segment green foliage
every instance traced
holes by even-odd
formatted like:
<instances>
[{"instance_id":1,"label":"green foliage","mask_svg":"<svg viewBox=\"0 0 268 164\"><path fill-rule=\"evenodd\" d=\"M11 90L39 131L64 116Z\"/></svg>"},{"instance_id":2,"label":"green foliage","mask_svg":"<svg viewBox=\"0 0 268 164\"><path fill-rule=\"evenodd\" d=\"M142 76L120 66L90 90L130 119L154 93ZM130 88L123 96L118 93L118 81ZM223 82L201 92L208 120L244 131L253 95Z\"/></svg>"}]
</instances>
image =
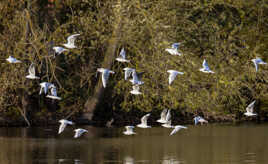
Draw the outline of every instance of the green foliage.
<instances>
[{"instance_id":1,"label":"green foliage","mask_svg":"<svg viewBox=\"0 0 268 164\"><path fill-rule=\"evenodd\" d=\"M123 109L138 109L149 112L153 109L161 110L165 108L175 109L182 112L197 113L201 112L208 116L219 114L232 114L241 115L248 103L254 99L260 99L266 95L267 87L266 68L261 66L261 70L257 73L253 64L250 60L258 56L266 60L267 36L267 24L264 23L267 13L263 4L256 1L253 3L238 1L233 2L219 1L175 1L171 0L151 3L146 1L141 3L137 2L131 6L129 2L125 2L132 12L126 12L123 31L122 46L127 47L127 53L133 62L131 66L141 71L146 71L144 78L145 85L141 87L143 95L139 97L135 97L129 94L131 84L123 82L123 77L116 85L117 92L114 92L114 98L121 94L124 95L124 101L120 102ZM182 58L169 55L163 50L175 42L182 42L181 51L183 54ZM168 87L168 69L174 69L186 73L182 76L178 76L172 85ZM212 69L217 73L208 75L198 71L201 68L203 59L207 59Z\"/></svg>"},{"instance_id":2,"label":"green foliage","mask_svg":"<svg viewBox=\"0 0 268 164\"><path fill-rule=\"evenodd\" d=\"M249 102L254 99L261 100L263 116L267 115L266 105L267 89L267 66L261 66L259 72L255 72L254 64L249 60L258 56L267 61L268 26L267 22L268 8L264 1L255 0L248 2L240 0L234 1L217 0L213 1L195 0L162 0L158 1L144 0L108 0L104 1L96 0L56 1L52 3L34 0L24 4L16 1L2 0L0 4L1 13L0 18L0 53L2 61L0 68L0 108L3 114L8 112L15 107L22 110L21 96L27 95L32 108L37 108L36 116L42 115L41 109L50 110L51 106L55 103L38 94L39 90L39 82L49 81L57 85L59 95L64 99L56 103L58 115L66 116L83 111L85 103L94 93L98 80L95 76L96 69L102 66L107 49L111 43L111 38L116 37L119 41L116 47L116 55L124 47L131 62L130 64L124 64L113 62L112 69L117 73L109 78L109 86L105 90L104 100L101 105L106 108L129 111L136 110L148 112L165 108L175 109L178 113L187 113L196 114L201 112L206 116L234 114L240 116ZM134 96L130 94L131 83L124 80L123 67L133 67L139 72L145 71L143 78L144 84L141 88L142 95ZM51 50L52 46L59 46L66 42L67 35L80 33L77 43L78 47L53 59ZM40 81L29 80L25 78L29 66L32 62L36 63L38 75L42 77ZM163 51L175 42L182 42L180 49L183 56L172 56ZM168 85L168 69L173 69L186 73L178 76L172 85ZM205 74L199 71L202 65L203 58L207 60L215 74ZM120 29L118 36L113 36L114 28L118 14L121 14ZM4 61L10 55L23 61L23 64L10 64Z\"/></svg>"}]
</instances>

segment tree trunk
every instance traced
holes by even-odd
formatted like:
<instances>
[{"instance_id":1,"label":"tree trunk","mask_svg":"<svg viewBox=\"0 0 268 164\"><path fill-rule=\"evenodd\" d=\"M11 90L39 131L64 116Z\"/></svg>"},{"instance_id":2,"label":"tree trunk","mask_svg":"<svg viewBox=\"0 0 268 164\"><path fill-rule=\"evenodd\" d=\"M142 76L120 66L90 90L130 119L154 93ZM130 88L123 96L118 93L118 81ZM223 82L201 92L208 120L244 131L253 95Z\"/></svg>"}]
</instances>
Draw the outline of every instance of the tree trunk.
<instances>
[{"instance_id":1,"label":"tree trunk","mask_svg":"<svg viewBox=\"0 0 268 164\"><path fill-rule=\"evenodd\" d=\"M121 0L118 0L117 3L116 7L114 9L114 15L116 16L116 20L114 24L114 28L112 36L110 40L109 41L109 46L108 46L104 60L102 64L102 68L105 68L110 69L114 60L115 56L116 48L121 35L121 30L120 32L122 20L121 22L122 15L121 12ZM94 110L95 112L97 106L102 98L103 94L105 90L102 85L102 82L100 77L98 83L95 88L93 96L89 98L88 99L85 104L85 109L82 117L82 121L84 122L91 123L92 119L94 116Z\"/></svg>"}]
</instances>

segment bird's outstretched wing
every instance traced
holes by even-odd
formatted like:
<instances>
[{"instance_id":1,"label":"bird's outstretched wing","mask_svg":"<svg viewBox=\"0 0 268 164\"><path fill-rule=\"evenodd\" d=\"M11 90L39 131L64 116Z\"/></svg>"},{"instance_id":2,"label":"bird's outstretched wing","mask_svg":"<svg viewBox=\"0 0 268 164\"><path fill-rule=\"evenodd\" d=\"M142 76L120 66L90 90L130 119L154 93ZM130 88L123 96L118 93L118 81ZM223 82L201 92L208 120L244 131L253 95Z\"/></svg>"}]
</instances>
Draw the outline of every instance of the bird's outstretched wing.
<instances>
[{"instance_id":1,"label":"bird's outstretched wing","mask_svg":"<svg viewBox=\"0 0 268 164\"><path fill-rule=\"evenodd\" d=\"M77 129L75 130L75 134L74 138L76 138L80 137L83 133L88 132L87 130L83 129Z\"/></svg>"},{"instance_id":2,"label":"bird's outstretched wing","mask_svg":"<svg viewBox=\"0 0 268 164\"><path fill-rule=\"evenodd\" d=\"M103 87L105 88L107 85L109 77L109 71L108 70L104 70L102 73L102 79Z\"/></svg>"},{"instance_id":3,"label":"bird's outstretched wing","mask_svg":"<svg viewBox=\"0 0 268 164\"><path fill-rule=\"evenodd\" d=\"M126 59L126 53L123 47L120 52L120 56L124 59Z\"/></svg>"},{"instance_id":4,"label":"bird's outstretched wing","mask_svg":"<svg viewBox=\"0 0 268 164\"><path fill-rule=\"evenodd\" d=\"M171 116L170 109L168 111L165 119L167 122L171 120Z\"/></svg>"},{"instance_id":5,"label":"bird's outstretched wing","mask_svg":"<svg viewBox=\"0 0 268 164\"><path fill-rule=\"evenodd\" d=\"M170 134L170 136L178 132L180 129L176 128L174 128Z\"/></svg>"},{"instance_id":6,"label":"bird's outstretched wing","mask_svg":"<svg viewBox=\"0 0 268 164\"><path fill-rule=\"evenodd\" d=\"M194 117L194 121L195 125L197 125L200 119L200 116L196 116L198 117Z\"/></svg>"},{"instance_id":7,"label":"bird's outstretched wing","mask_svg":"<svg viewBox=\"0 0 268 164\"><path fill-rule=\"evenodd\" d=\"M249 104L246 109L247 112L252 113L253 113L254 106L256 101L255 100Z\"/></svg>"},{"instance_id":8,"label":"bird's outstretched wing","mask_svg":"<svg viewBox=\"0 0 268 164\"><path fill-rule=\"evenodd\" d=\"M181 129L184 128L182 129L187 129L187 127L179 125L175 126L175 127L170 134L170 136L176 133Z\"/></svg>"},{"instance_id":9,"label":"bird's outstretched wing","mask_svg":"<svg viewBox=\"0 0 268 164\"><path fill-rule=\"evenodd\" d=\"M257 64L263 64L264 63L262 59L260 58L256 58L255 61Z\"/></svg>"},{"instance_id":10,"label":"bird's outstretched wing","mask_svg":"<svg viewBox=\"0 0 268 164\"><path fill-rule=\"evenodd\" d=\"M78 36L81 34L74 34L72 35L71 35L67 38L68 44L73 45L74 45L75 41L77 37Z\"/></svg>"},{"instance_id":11,"label":"bird's outstretched wing","mask_svg":"<svg viewBox=\"0 0 268 164\"><path fill-rule=\"evenodd\" d=\"M32 63L29 68L28 70L29 74L35 76L35 70L34 63Z\"/></svg>"},{"instance_id":12,"label":"bird's outstretched wing","mask_svg":"<svg viewBox=\"0 0 268 164\"><path fill-rule=\"evenodd\" d=\"M150 114L151 113L147 114L141 118L141 123L147 125L147 121L150 115Z\"/></svg>"},{"instance_id":13,"label":"bird's outstretched wing","mask_svg":"<svg viewBox=\"0 0 268 164\"><path fill-rule=\"evenodd\" d=\"M55 87L52 87L51 90L51 95L53 96L57 96L57 91Z\"/></svg>"},{"instance_id":14,"label":"bird's outstretched wing","mask_svg":"<svg viewBox=\"0 0 268 164\"><path fill-rule=\"evenodd\" d=\"M165 120L167 112L167 109L164 109L161 113L160 117L162 117L159 119L164 120Z\"/></svg>"},{"instance_id":15,"label":"bird's outstretched wing","mask_svg":"<svg viewBox=\"0 0 268 164\"><path fill-rule=\"evenodd\" d=\"M181 43L173 43L172 46L173 49L178 49L180 44Z\"/></svg>"},{"instance_id":16,"label":"bird's outstretched wing","mask_svg":"<svg viewBox=\"0 0 268 164\"><path fill-rule=\"evenodd\" d=\"M139 80L141 80L142 76L145 72L137 72L138 81Z\"/></svg>"},{"instance_id":17,"label":"bird's outstretched wing","mask_svg":"<svg viewBox=\"0 0 268 164\"><path fill-rule=\"evenodd\" d=\"M253 62L255 66L256 72L258 71L258 64L256 60L254 61Z\"/></svg>"},{"instance_id":18,"label":"bird's outstretched wing","mask_svg":"<svg viewBox=\"0 0 268 164\"><path fill-rule=\"evenodd\" d=\"M177 73L175 72L170 72L169 77L169 85L174 81L177 75Z\"/></svg>"},{"instance_id":19,"label":"bird's outstretched wing","mask_svg":"<svg viewBox=\"0 0 268 164\"><path fill-rule=\"evenodd\" d=\"M43 87L45 95L46 94L48 93L48 88L49 84L47 83L46 82L44 87Z\"/></svg>"},{"instance_id":20,"label":"bird's outstretched wing","mask_svg":"<svg viewBox=\"0 0 268 164\"><path fill-rule=\"evenodd\" d=\"M202 65L204 66L202 67L208 70L210 70L208 64L206 60L204 60Z\"/></svg>"},{"instance_id":21,"label":"bird's outstretched wing","mask_svg":"<svg viewBox=\"0 0 268 164\"><path fill-rule=\"evenodd\" d=\"M125 80L126 80L130 77L133 70L134 69L128 68L123 69L125 70Z\"/></svg>"},{"instance_id":22,"label":"bird's outstretched wing","mask_svg":"<svg viewBox=\"0 0 268 164\"><path fill-rule=\"evenodd\" d=\"M133 70L132 73L133 81L135 81L136 82L141 80L142 76L145 72L143 72L137 73L136 70Z\"/></svg>"},{"instance_id":23,"label":"bird's outstretched wing","mask_svg":"<svg viewBox=\"0 0 268 164\"><path fill-rule=\"evenodd\" d=\"M61 123L59 127L59 129L58 134L62 133L67 125L66 123Z\"/></svg>"}]
</instances>

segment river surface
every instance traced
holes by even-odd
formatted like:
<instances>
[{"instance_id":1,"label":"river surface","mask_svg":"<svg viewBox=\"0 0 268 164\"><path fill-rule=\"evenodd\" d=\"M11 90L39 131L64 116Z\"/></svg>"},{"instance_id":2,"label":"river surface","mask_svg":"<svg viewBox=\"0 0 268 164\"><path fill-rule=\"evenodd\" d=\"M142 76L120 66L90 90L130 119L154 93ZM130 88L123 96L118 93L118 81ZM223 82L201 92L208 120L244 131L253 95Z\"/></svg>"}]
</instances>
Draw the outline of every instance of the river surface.
<instances>
[{"instance_id":1,"label":"river surface","mask_svg":"<svg viewBox=\"0 0 268 164\"><path fill-rule=\"evenodd\" d=\"M130 164L138 163L151 164L268 164L268 124L245 124L237 125L215 124L213 125L206 125L200 126L186 125L188 129L180 131L173 136L168 136L172 129L157 127L146 129L135 128L136 136L126 136L122 134L125 128L99 128L88 126L83 127L90 132L77 139L72 138L75 127L67 127L62 134L57 135L58 127L12 128L0 128L0 164L43 164L47 163L58 164Z\"/></svg>"}]
</instances>

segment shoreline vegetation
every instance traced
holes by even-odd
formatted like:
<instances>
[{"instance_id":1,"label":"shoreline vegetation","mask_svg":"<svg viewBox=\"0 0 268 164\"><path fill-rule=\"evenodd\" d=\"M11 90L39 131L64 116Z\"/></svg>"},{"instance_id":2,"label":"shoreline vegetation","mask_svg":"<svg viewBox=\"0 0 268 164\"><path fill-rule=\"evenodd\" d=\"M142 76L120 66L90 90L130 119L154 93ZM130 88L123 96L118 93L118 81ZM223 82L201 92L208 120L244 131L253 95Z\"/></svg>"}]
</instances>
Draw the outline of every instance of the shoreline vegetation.
<instances>
[{"instance_id":1,"label":"shoreline vegetation","mask_svg":"<svg viewBox=\"0 0 268 164\"><path fill-rule=\"evenodd\" d=\"M60 119L68 119L78 124L89 124L97 126L105 126L107 122L113 119L113 126L122 126L130 124L137 124L145 113L151 113L149 124L158 125L155 121L159 119L161 111L166 108L172 110L172 124L192 124L194 116L200 115L210 122L237 122L253 120L259 122L268 121L268 65L259 66L257 73L251 59L259 57L268 63L268 5L266 1L253 0L249 1L239 0L235 1L217 0L160 0L156 2L149 0L46 0L42 1L34 0L1 0L0 5L0 53L1 57L0 72L0 126L39 126L56 125ZM130 95L132 84L124 79L124 67L134 68L139 72L144 72L141 80L145 82L140 87L141 95ZM70 34L80 34L76 41L77 48L72 49L54 57L53 46L62 46ZM57 93L62 99L61 101L49 99L39 93L41 82L51 82L57 87ZM116 74L110 75L107 87L103 89L100 74L96 75L97 68L101 67L113 70ZM258 116L250 118L243 115L248 104L256 99L255 110ZM179 51L183 56L171 56L164 50L177 42L181 43ZM25 78L31 63L35 63L36 74L41 78L33 81ZM185 73L175 78L171 85L168 84L168 69L178 70ZM115 60L123 47L131 63L120 63ZM210 67L216 73L208 74L199 71L205 58ZM12 56L23 62L15 64L6 62L7 56Z\"/></svg>"}]
</instances>

